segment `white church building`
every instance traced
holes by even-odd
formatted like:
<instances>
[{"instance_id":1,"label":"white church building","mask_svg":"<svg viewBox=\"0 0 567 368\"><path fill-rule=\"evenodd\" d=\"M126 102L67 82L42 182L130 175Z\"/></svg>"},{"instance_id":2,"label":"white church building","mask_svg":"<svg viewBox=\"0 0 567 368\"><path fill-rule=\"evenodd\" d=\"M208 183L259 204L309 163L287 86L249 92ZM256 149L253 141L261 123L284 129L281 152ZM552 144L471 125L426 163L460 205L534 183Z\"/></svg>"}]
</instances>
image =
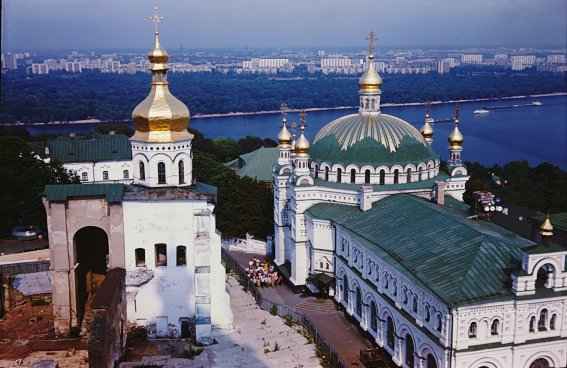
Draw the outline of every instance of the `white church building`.
<instances>
[{"instance_id":1,"label":"white church building","mask_svg":"<svg viewBox=\"0 0 567 368\"><path fill-rule=\"evenodd\" d=\"M216 188L194 180L192 173L192 135L187 130L190 117L189 109L170 93L166 76L168 55L160 45L159 33L156 28L154 49L148 55L151 67L152 81L149 95L132 111L135 133L131 138L117 135L100 136L89 140L61 140L48 148L56 158L65 157L65 167L76 172L84 184L47 185L44 202L47 214L53 285L53 300L56 331L61 334L80 326L88 311L94 292L89 286L112 268L125 268L126 323L145 326L150 337L182 337L195 336L199 342L208 342L214 327L224 328L231 327L232 319L229 296L225 289L225 270L221 262L221 238L215 223Z\"/></svg>"},{"instance_id":2,"label":"white church building","mask_svg":"<svg viewBox=\"0 0 567 368\"><path fill-rule=\"evenodd\" d=\"M549 239L554 230L548 219L542 226L540 244L523 238L489 222L471 218L462 201L468 174L461 160L464 138L460 130L458 112L454 117L454 127L448 138L449 159L447 173L441 172L439 156L430 148L433 137L432 119L427 115L421 132L400 118L380 112L382 80L375 69L370 49L365 72L359 80L360 107L357 113L338 118L324 126L316 135L312 144L306 139L304 123L297 138L291 134L284 117L279 137L279 159L273 169L275 261L296 287L309 286L313 277L321 273L334 277L336 282L331 295L376 342L388 352L398 366L410 368L558 368L567 366L567 247L552 243Z\"/></svg>"}]
</instances>

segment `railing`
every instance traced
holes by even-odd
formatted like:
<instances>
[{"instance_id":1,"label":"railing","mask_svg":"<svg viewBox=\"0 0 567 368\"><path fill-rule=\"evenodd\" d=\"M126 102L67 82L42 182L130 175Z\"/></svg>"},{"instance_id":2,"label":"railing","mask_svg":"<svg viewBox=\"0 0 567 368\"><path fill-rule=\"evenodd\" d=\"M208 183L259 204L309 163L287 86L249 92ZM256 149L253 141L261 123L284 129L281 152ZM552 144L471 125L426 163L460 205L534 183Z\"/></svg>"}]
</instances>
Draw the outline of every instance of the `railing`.
<instances>
[{"instance_id":1,"label":"railing","mask_svg":"<svg viewBox=\"0 0 567 368\"><path fill-rule=\"evenodd\" d=\"M317 348L317 354L322 361L324 366L330 368L347 368L348 366L339 356L334 349L319 333L317 329L308 317L301 312L292 307L286 305L275 303L263 297L257 287L248 277L246 272L238 262L234 260L226 250L221 250L222 257L226 270L237 278L240 283L254 298L258 306L262 309L285 319L291 323L296 323L302 326Z\"/></svg>"}]
</instances>

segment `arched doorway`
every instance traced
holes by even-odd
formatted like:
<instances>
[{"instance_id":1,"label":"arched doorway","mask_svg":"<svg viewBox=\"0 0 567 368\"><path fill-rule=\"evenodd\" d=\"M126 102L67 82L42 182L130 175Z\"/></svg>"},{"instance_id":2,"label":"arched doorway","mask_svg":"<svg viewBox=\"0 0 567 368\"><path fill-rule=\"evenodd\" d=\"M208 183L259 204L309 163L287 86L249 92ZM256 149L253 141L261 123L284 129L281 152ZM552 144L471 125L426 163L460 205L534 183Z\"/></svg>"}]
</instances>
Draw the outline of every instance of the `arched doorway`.
<instances>
[{"instance_id":1,"label":"arched doorway","mask_svg":"<svg viewBox=\"0 0 567 368\"><path fill-rule=\"evenodd\" d=\"M107 271L108 257L109 252L108 239L105 231L97 227L89 226L81 229L75 233L74 237L75 261L77 265L75 273L77 308L77 318L79 325L85 314L85 307L88 302L92 301L97 288L102 282Z\"/></svg>"},{"instance_id":2,"label":"arched doorway","mask_svg":"<svg viewBox=\"0 0 567 368\"><path fill-rule=\"evenodd\" d=\"M413 339L409 333L407 333L405 340L405 362L407 366L413 368L414 366L414 344Z\"/></svg>"},{"instance_id":3,"label":"arched doorway","mask_svg":"<svg viewBox=\"0 0 567 368\"><path fill-rule=\"evenodd\" d=\"M437 363L435 358L430 352L427 356L426 363L426 367L429 368L437 368Z\"/></svg>"},{"instance_id":4,"label":"arched doorway","mask_svg":"<svg viewBox=\"0 0 567 368\"><path fill-rule=\"evenodd\" d=\"M549 368L551 367L549 363L546 359L542 358L539 358L532 363L529 368Z\"/></svg>"}]
</instances>

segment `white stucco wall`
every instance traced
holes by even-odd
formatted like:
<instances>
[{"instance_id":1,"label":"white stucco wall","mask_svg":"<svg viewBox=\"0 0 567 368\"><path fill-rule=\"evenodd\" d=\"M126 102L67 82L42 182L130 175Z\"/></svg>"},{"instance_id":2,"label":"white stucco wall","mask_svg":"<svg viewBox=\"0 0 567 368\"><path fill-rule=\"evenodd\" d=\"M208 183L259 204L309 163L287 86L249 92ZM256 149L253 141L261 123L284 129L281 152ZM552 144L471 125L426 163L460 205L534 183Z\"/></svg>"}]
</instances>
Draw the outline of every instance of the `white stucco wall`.
<instances>
[{"instance_id":1,"label":"white stucco wall","mask_svg":"<svg viewBox=\"0 0 567 368\"><path fill-rule=\"evenodd\" d=\"M90 183L93 182L102 183L106 182L111 183L115 182L128 183L133 182L132 161L105 161L103 162L87 162L65 163L63 166L66 170L76 174L81 181ZM104 170L108 172L108 180L104 179L103 174ZM84 179L83 173L86 173L86 180L82 180ZM128 174L126 179L125 177L125 170Z\"/></svg>"}]
</instances>

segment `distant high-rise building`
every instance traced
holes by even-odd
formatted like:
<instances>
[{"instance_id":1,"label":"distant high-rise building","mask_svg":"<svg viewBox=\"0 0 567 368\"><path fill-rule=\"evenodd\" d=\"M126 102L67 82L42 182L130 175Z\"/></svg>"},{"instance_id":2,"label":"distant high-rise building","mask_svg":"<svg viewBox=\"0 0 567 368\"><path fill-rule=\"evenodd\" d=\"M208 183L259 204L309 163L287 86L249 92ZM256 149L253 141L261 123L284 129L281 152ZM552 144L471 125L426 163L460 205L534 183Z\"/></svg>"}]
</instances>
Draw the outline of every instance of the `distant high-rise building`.
<instances>
[{"instance_id":1,"label":"distant high-rise building","mask_svg":"<svg viewBox=\"0 0 567 368\"><path fill-rule=\"evenodd\" d=\"M482 64L483 60L483 55L481 54L463 54L461 57L461 62L464 64Z\"/></svg>"},{"instance_id":2,"label":"distant high-rise building","mask_svg":"<svg viewBox=\"0 0 567 368\"><path fill-rule=\"evenodd\" d=\"M507 65L509 61L509 58L507 54L496 54L494 57L494 61L496 65Z\"/></svg>"},{"instance_id":3,"label":"distant high-rise building","mask_svg":"<svg viewBox=\"0 0 567 368\"><path fill-rule=\"evenodd\" d=\"M18 67L18 58L16 54L14 54L8 53L5 57L5 68L9 70L16 70Z\"/></svg>"},{"instance_id":4,"label":"distant high-rise building","mask_svg":"<svg viewBox=\"0 0 567 368\"><path fill-rule=\"evenodd\" d=\"M49 74L49 65L45 63L33 63L31 66L31 68L32 74L36 75L40 75Z\"/></svg>"},{"instance_id":5,"label":"distant high-rise building","mask_svg":"<svg viewBox=\"0 0 567 368\"><path fill-rule=\"evenodd\" d=\"M566 63L566 55L564 54L550 54L552 55L547 55L546 62L552 64L562 64Z\"/></svg>"},{"instance_id":6,"label":"distant high-rise building","mask_svg":"<svg viewBox=\"0 0 567 368\"><path fill-rule=\"evenodd\" d=\"M445 58L438 61L437 66L437 71L439 74L443 74L447 73L453 68L459 64L458 60L455 58L451 57L449 58Z\"/></svg>"},{"instance_id":7,"label":"distant high-rise building","mask_svg":"<svg viewBox=\"0 0 567 368\"><path fill-rule=\"evenodd\" d=\"M80 62L76 61L72 62L67 62L65 65L65 71L69 73L81 73L82 71L82 67Z\"/></svg>"},{"instance_id":8,"label":"distant high-rise building","mask_svg":"<svg viewBox=\"0 0 567 368\"><path fill-rule=\"evenodd\" d=\"M529 68L534 66L536 62L536 56L534 55L514 55L510 58L511 60L512 70L519 71Z\"/></svg>"}]
</instances>

